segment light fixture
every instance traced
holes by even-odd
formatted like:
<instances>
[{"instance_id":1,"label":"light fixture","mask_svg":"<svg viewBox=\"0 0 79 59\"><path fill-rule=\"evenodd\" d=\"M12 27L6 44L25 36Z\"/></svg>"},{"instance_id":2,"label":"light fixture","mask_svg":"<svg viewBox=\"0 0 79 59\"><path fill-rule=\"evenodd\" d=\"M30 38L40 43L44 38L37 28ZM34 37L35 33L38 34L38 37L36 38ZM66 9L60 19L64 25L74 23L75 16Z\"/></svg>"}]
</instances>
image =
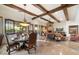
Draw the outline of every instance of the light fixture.
<instances>
[{"instance_id":1,"label":"light fixture","mask_svg":"<svg viewBox=\"0 0 79 59\"><path fill-rule=\"evenodd\" d=\"M29 24L22 22L21 21L20 25L26 27L24 26L29 26Z\"/></svg>"},{"instance_id":2,"label":"light fixture","mask_svg":"<svg viewBox=\"0 0 79 59\"><path fill-rule=\"evenodd\" d=\"M25 15L25 14L24 12L24 21L20 23L20 25L25 27L30 25L29 24L26 20ZM24 10L26 5L27 4L24 4Z\"/></svg>"},{"instance_id":3,"label":"light fixture","mask_svg":"<svg viewBox=\"0 0 79 59\"><path fill-rule=\"evenodd\" d=\"M37 26L36 28L35 26L35 30L38 30Z\"/></svg>"}]
</instances>

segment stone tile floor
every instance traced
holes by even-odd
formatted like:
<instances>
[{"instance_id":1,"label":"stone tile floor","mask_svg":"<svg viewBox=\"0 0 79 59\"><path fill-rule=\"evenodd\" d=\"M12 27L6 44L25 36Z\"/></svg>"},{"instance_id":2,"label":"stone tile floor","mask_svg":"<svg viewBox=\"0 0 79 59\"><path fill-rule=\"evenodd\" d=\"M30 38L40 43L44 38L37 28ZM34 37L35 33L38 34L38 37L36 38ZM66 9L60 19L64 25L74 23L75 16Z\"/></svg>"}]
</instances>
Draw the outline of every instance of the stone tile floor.
<instances>
[{"instance_id":1,"label":"stone tile floor","mask_svg":"<svg viewBox=\"0 0 79 59\"><path fill-rule=\"evenodd\" d=\"M58 42L54 41L46 41L42 40L40 41L41 40L37 41L37 47L36 54L32 48L31 52L32 54L30 55L79 55L79 42L67 41L62 41ZM28 55L27 51L23 50L19 51L15 51L10 54L14 55ZM0 55L7 55L6 49L6 45L2 45L4 46L0 47Z\"/></svg>"}]
</instances>

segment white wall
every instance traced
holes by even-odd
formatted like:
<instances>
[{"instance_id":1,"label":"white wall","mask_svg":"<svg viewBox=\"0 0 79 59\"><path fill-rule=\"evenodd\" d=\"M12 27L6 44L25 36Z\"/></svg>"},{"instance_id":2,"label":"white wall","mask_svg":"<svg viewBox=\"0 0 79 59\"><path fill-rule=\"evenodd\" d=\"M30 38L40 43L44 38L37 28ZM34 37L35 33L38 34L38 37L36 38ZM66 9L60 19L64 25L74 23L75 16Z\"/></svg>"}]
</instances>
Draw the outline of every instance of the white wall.
<instances>
[{"instance_id":1,"label":"white wall","mask_svg":"<svg viewBox=\"0 0 79 59\"><path fill-rule=\"evenodd\" d=\"M66 27L64 26L66 26L66 22L64 21L60 23L57 23L57 22L53 24L54 30L55 32L56 28L64 28L64 32Z\"/></svg>"}]
</instances>

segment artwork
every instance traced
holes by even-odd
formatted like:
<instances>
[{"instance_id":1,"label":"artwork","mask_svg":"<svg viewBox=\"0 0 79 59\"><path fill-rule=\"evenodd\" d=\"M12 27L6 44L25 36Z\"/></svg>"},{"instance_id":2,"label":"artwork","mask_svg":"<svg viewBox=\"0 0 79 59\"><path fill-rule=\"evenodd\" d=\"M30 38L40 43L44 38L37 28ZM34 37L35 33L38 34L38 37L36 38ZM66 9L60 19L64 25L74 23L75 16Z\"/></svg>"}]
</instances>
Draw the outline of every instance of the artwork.
<instances>
[{"instance_id":1,"label":"artwork","mask_svg":"<svg viewBox=\"0 0 79 59\"><path fill-rule=\"evenodd\" d=\"M59 32L63 32L63 28L56 28L56 31Z\"/></svg>"},{"instance_id":2,"label":"artwork","mask_svg":"<svg viewBox=\"0 0 79 59\"><path fill-rule=\"evenodd\" d=\"M71 25L73 26L69 26L69 34L78 34L78 25Z\"/></svg>"}]
</instances>

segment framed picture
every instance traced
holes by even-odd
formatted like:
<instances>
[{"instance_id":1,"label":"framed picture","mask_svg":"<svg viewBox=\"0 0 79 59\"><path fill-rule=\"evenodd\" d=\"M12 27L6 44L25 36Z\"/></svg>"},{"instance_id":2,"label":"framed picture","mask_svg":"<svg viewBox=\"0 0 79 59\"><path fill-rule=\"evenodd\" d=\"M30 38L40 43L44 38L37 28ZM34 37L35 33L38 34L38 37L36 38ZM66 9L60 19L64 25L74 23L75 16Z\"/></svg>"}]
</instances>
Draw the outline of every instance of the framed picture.
<instances>
[{"instance_id":1,"label":"framed picture","mask_svg":"<svg viewBox=\"0 0 79 59\"><path fill-rule=\"evenodd\" d=\"M69 26L69 34L78 34L78 25L71 25L73 26Z\"/></svg>"},{"instance_id":2,"label":"framed picture","mask_svg":"<svg viewBox=\"0 0 79 59\"><path fill-rule=\"evenodd\" d=\"M59 32L63 32L63 28L56 28L56 31Z\"/></svg>"}]
</instances>

